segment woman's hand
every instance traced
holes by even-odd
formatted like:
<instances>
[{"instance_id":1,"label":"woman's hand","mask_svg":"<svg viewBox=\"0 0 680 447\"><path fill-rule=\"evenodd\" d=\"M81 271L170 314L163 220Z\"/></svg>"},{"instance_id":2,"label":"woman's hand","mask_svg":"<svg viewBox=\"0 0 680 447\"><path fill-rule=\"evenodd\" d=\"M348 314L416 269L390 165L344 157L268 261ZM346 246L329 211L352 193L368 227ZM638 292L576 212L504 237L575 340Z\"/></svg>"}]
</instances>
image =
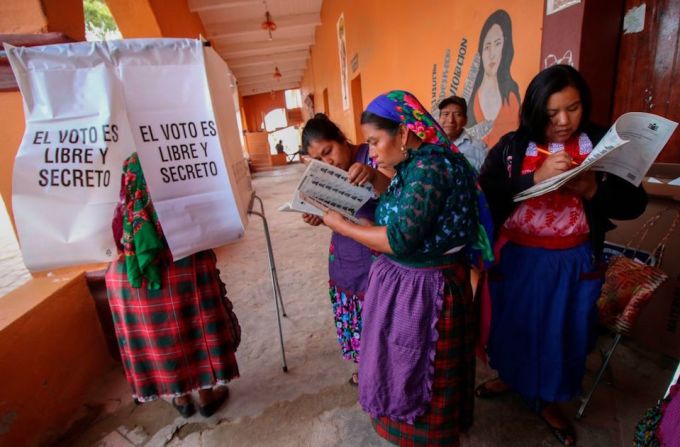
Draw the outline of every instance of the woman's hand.
<instances>
[{"instance_id":1,"label":"woman's hand","mask_svg":"<svg viewBox=\"0 0 680 447\"><path fill-rule=\"evenodd\" d=\"M320 217L312 214L304 213L303 213L302 217L304 222L308 224L313 226L317 226L323 223L323 219Z\"/></svg>"},{"instance_id":2,"label":"woman's hand","mask_svg":"<svg viewBox=\"0 0 680 447\"><path fill-rule=\"evenodd\" d=\"M548 156L541 166L534 172L534 182L538 183L558 175L569 170L572 166L572 158L566 151L559 151Z\"/></svg>"},{"instance_id":3,"label":"woman's hand","mask_svg":"<svg viewBox=\"0 0 680 447\"><path fill-rule=\"evenodd\" d=\"M355 163L351 165L348 171L349 182L354 185L361 185L368 182L372 182L374 179L376 174L374 169L367 165L360 163Z\"/></svg>"},{"instance_id":4,"label":"woman's hand","mask_svg":"<svg viewBox=\"0 0 680 447\"><path fill-rule=\"evenodd\" d=\"M347 223L343 216L335 211L327 209L324 212L323 223L327 226L332 230L341 234L345 234L341 231Z\"/></svg>"},{"instance_id":5,"label":"woman's hand","mask_svg":"<svg viewBox=\"0 0 680 447\"><path fill-rule=\"evenodd\" d=\"M595 172L590 170L582 173L567 182L564 186L565 188L575 194L588 200L592 199L597 191L597 184Z\"/></svg>"}]
</instances>

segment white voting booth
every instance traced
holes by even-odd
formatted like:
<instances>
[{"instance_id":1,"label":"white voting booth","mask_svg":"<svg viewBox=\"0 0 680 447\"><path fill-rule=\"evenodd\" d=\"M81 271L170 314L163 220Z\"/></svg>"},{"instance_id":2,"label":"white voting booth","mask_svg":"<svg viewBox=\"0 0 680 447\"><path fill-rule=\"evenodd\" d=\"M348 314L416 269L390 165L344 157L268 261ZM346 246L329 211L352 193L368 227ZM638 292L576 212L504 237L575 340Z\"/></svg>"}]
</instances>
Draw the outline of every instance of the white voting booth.
<instances>
[{"instance_id":1,"label":"white voting booth","mask_svg":"<svg viewBox=\"0 0 680 447\"><path fill-rule=\"evenodd\" d=\"M251 210L255 199L259 200L252 189L250 174L242 150L236 118L238 98L233 75L222 58L198 39L134 39L115 41L74 43L33 47L5 47L24 100L26 130L15 161L12 204L24 262L30 271L43 271L73 265L112 261L117 256L111 228L113 213L119 198L123 162L133 151L138 153L150 193L173 258L179 259L206 249L218 247L243 237L249 213L263 218L279 329L283 368L287 371L279 311L279 305L285 317L262 201L260 212Z\"/></svg>"}]
</instances>

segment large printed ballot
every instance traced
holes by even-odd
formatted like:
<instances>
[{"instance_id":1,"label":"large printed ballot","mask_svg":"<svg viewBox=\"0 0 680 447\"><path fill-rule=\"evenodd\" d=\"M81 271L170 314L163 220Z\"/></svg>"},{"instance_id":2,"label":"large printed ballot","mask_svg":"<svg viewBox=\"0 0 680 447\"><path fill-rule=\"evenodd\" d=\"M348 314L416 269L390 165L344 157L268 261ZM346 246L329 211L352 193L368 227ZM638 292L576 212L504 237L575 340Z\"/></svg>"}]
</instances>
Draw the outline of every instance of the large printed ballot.
<instances>
[{"instance_id":1,"label":"large printed ballot","mask_svg":"<svg viewBox=\"0 0 680 447\"><path fill-rule=\"evenodd\" d=\"M619 117L583 162L579 166L536 184L513 197L516 202L539 196L558 189L583 171L591 169L597 171L609 172L620 177L637 186L641 183L645 175L668 141L677 127L678 123L657 115L643 112L628 112Z\"/></svg>"},{"instance_id":2,"label":"large printed ballot","mask_svg":"<svg viewBox=\"0 0 680 447\"><path fill-rule=\"evenodd\" d=\"M236 240L243 235L248 203L252 190L247 165L243 157L235 116L233 77L225 63L200 41L185 39L141 39L103 42L89 42L26 48L8 48L8 55L23 96L26 115L26 130L15 161L13 181L13 209L25 264L32 272L71 265L112 260L117 255L110 225L119 196L123 160L134 151L138 152L156 210L174 259Z\"/></svg>"}]
</instances>

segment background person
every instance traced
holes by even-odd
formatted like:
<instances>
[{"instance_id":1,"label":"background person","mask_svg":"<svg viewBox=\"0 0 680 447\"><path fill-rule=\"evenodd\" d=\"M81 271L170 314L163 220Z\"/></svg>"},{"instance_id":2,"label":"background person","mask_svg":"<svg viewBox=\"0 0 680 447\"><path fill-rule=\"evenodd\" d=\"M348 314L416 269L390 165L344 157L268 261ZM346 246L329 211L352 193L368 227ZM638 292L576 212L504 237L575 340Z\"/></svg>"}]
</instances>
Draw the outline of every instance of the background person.
<instances>
[{"instance_id":1,"label":"background person","mask_svg":"<svg viewBox=\"0 0 680 447\"><path fill-rule=\"evenodd\" d=\"M446 134L448 138L468 160L479 173L479 171L487 155L488 149L484 142L470 135L465 129L467 122L467 104L464 98L456 96L450 96L439 103L438 107L439 111L439 122Z\"/></svg>"},{"instance_id":2,"label":"background person","mask_svg":"<svg viewBox=\"0 0 680 447\"><path fill-rule=\"evenodd\" d=\"M215 413L228 397L229 391L225 384L239 375L235 352L240 342L241 330L216 265L216 256L212 250L206 250L173 262L159 222L149 195L141 166L136 153L125 161L120 203L114 216L113 229L121 254L109 267L105 276L108 296L124 370L134 398L142 402L154 400L160 397L170 397L173 405L183 417L190 417L196 410L192 400L192 391L198 391L200 415L208 417Z\"/></svg>"}]
</instances>

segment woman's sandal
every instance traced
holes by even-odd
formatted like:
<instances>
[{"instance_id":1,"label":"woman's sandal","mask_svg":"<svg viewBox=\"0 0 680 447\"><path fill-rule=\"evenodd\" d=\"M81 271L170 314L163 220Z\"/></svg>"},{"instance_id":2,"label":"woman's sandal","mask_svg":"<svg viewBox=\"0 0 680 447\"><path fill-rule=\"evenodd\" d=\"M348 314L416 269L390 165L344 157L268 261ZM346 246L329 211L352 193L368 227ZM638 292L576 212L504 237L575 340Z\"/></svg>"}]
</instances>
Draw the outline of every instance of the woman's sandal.
<instances>
[{"instance_id":1,"label":"woman's sandal","mask_svg":"<svg viewBox=\"0 0 680 447\"><path fill-rule=\"evenodd\" d=\"M558 428L552 425L548 420L541 416L541 417L548 427L553 434L560 443L566 446L576 446L576 436L574 427L570 424L563 428Z\"/></svg>"},{"instance_id":2,"label":"woman's sandal","mask_svg":"<svg viewBox=\"0 0 680 447\"><path fill-rule=\"evenodd\" d=\"M190 402L186 404L181 405L176 402L176 397L172 397L172 403L173 407L179 412L182 417L187 418L191 417L196 411L193 402Z\"/></svg>"},{"instance_id":3,"label":"woman's sandal","mask_svg":"<svg viewBox=\"0 0 680 447\"><path fill-rule=\"evenodd\" d=\"M224 392L218 397L211 401L205 405L201 406L199 404L199 411L200 415L207 418L213 415L223 404L229 396L229 389L226 387L224 387ZM214 391L212 395L216 394Z\"/></svg>"},{"instance_id":4,"label":"woman's sandal","mask_svg":"<svg viewBox=\"0 0 680 447\"><path fill-rule=\"evenodd\" d=\"M358 387L359 381L358 377L358 373L353 373L348 382L349 384L353 386Z\"/></svg>"},{"instance_id":5,"label":"woman's sandal","mask_svg":"<svg viewBox=\"0 0 680 447\"><path fill-rule=\"evenodd\" d=\"M484 382L475 388L474 393L476 397L484 399L488 399L500 396L507 393L510 389L507 389L500 391L493 390L487 387L487 383L488 384L498 379L491 379L485 382Z\"/></svg>"}]
</instances>

